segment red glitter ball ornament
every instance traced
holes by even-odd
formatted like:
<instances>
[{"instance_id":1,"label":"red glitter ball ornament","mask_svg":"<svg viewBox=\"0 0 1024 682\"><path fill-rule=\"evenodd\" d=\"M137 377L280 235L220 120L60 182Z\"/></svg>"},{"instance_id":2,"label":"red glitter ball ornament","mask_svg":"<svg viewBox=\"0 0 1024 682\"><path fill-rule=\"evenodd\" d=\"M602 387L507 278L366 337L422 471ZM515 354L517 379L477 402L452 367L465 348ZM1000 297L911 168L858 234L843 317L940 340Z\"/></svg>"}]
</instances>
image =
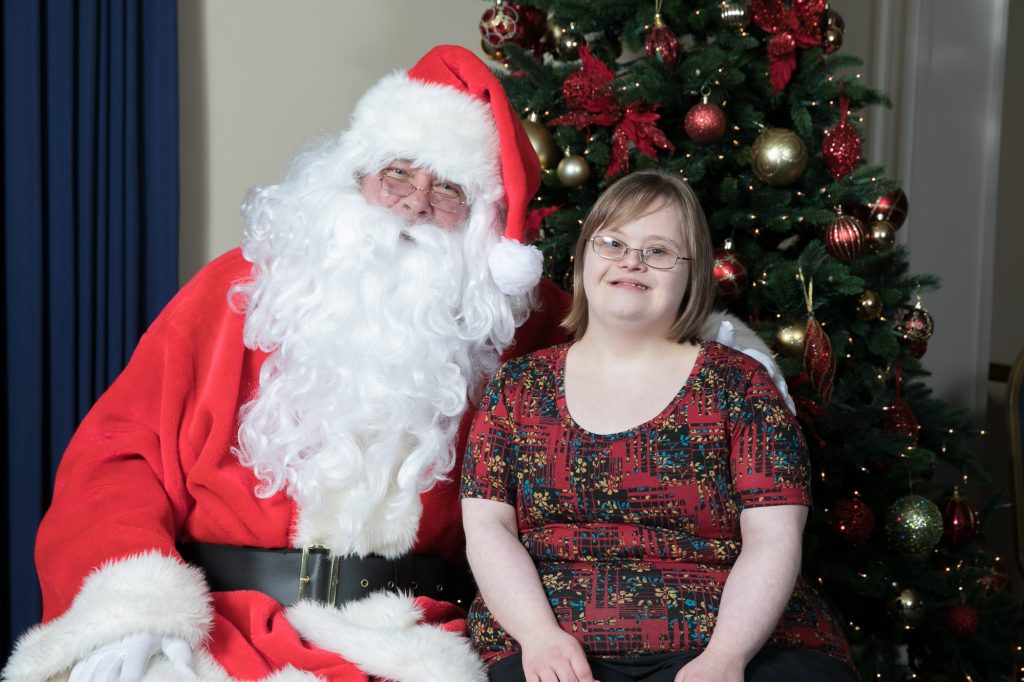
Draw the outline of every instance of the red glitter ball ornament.
<instances>
[{"instance_id":1,"label":"red glitter ball ornament","mask_svg":"<svg viewBox=\"0 0 1024 682\"><path fill-rule=\"evenodd\" d=\"M714 251L714 262L713 271L720 298L727 303L735 300L746 287L748 282L748 276L746 267L732 249L732 240L725 240L723 247Z\"/></svg>"},{"instance_id":2,"label":"red glitter ball ornament","mask_svg":"<svg viewBox=\"0 0 1024 682\"><path fill-rule=\"evenodd\" d=\"M899 326L899 330L904 340L909 341L928 341L934 333L934 321L930 314L923 306L919 298L914 308L908 312L901 320Z\"/></svg>"},{"instance_id":3,"label":"red glitter ball ornament","mask_svg":"<svg viewBox=\"0 0 1024 682\"><path fill-rule=\"evenodd\" d=\"M660 13L656 13L654 19L654 26L644 42L647 54L657 59L669 67L674 67L679 61L679 42L672 30L664 22Z\"/></svg>"},{"instance_id":4,"label":"red glitter ball ornament","mask_svg":"<svg viewBox=\"0 0 1024 682\"><path fill-rule=\"evenodd\" d=\"M968 637L976 633L980 626L980 619L977 610L972 606L968 604L957 604L949 608L946 615L946 621L947 627L952 634L959 637Z\"/></svg>"},{"instance_id":5,"label":"red glitter ball ornament","mask_svg":"<svg viewBox=\"0 0 1024 682\"><path fill-rule=\"evenodd\" d=\"M993 596L1010 588L1010 583L1005 566L1000 562L995 562L990 569L987 574L978 578L978 582L984 589L986 596Z\"/></svg>"},{"instance_id":6,"label":"red glitter ball ornament","mask_svg":"<svg viewBox=\"0 0 1024 682\"><path fill-rule=\"evenodd\" d=\"M855 130L848 120L849 99L844 95L840 95L840 121L829 131L825 134L822 145L822 151L826 165L834 180L838 180L850 174L857 166L861 157L861 141Z\"/></svg>"},{"instance_id":7,"label":"red glitter ball ornament","mask_svg":"<svg viewBox=\"0 0 1024 682\"><path fill-rule=\"evenodd\" d=\"M851 213L866 223L881 220L889 221L897 231L905 222L909 208L908 198L901 188L891 192L883 195L866 205L857 206L851 209Z\"/></svg>"},{"instance_id":8,"label":"red glitter ball ornament","mask_svg":"<svg viewBox=\"0 0 1024 682\"><path fill-rule=\"evenodd\" d=\"M875 528L875 516L871 508L858 498L839 501L830 514L830 522L836 533L850 544L855 546L864 544L869 539Z\"/></svg>"},{"instance_id":9,"label":"red glitter ball ornament","mask_svg":"<svg viewBox=\"0 0 1024 682\"><path fill-rule=\"evenodd\" d=\"M944 530L942 539L943 543L950 547L957 547L974 540L980 528L980 515L978 509L970 499L959 495L958 488L954 486L951 498L946 502L943 514Z\"/></svg>"},{"instance_id":10,"label":"red glitter ball ornament","mask_svg":"<svg viewBox=\"0 0 1024 682\"><path fill-rule=\"evenodd\" d=\"M716 105L708 102L707 96L703 101L690 108L684 119L684 128L687 135L696 142L706 144L715 142L721 139L726 129L726 120L722 109Z\"/></svg>"},{"instance_id":11,"label":"red glitter ball ornament","mask_svg":"<svg viewBox=\"0 0 1024 682\"><path fill-rule=\"evenodd\" d=\"M834 257L845 262L848 262L858 257L863 251L866 241L863 225L860 220L852 216L840 215L826 226L824 240L829 253Z\"/></svg>"},{"instance_id":12,"label":"red glitter ball ornament","mask_svg":"<svg viewBox=\"0 0 1024 682\"><path fill-rule=\"evenodd\" d=\"M927 341L915 341L913 340L901 339L901 345L906 348L910 355L916 359L921 359L927 351L928 345Z\"/></svg>"},{"instance_id":13,"label":"red glitter ball ornament","mask_svg":"<svg viewBox=\"0 0 1024 682\"><path fill-rule=\"evenodd\" d=\"M899 433L908 437L915 446L918 441L920 427L910 406L903 398L896 396L888 407L882 429L887 432Z\"/></svg>"}]
</instances>

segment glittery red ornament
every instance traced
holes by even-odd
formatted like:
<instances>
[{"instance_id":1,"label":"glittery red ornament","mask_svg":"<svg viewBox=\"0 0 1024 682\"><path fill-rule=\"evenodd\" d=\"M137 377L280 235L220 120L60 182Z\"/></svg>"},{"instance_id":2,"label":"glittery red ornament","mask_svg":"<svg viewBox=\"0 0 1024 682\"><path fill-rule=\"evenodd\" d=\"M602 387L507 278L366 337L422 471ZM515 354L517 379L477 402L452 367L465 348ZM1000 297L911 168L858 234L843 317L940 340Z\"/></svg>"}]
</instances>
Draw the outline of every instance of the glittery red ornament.
<instances>
[{"instance_id":1,"label":"glittery red ornament","mask_svg":"<svg viewBox=\"0 0 1024 682\"><path fill-rule=\"evenodd\" d=\"M954 486L952 495L946 502L943 514L944 528L942 542L949 547L956 547L972 541L976 538L980 527L980 516L977 508L970 499L959 495L958 488Z\"/></svg>"},{"instance_id":2,"label":"glittery red ornament","mask_svg":"<svg viewBox=\"0 0 1024 682\"><path fill-rule=\"evenodd\" d=\"M716 105L708 102L706 96L703 102L692 106L685 117L684 128L687 135L694 141L705 144L715 142L721 139L726 129L726 120L722 109Z\"/></svg>"},{"instance_id":3,"label":"glittery red ornament","mask_svg":"<svg viewBox=\"0 0 1024 682\"><path fill-rule=\"evenodd\" d=\"M847 263L858 257L863 251L866 241L863 225L856 217L844 215L840 215L826 226L824 237L826 247L832 256Z\"/></svg>"},{"instance_id":4,"label":"glittery red ornament","mask_svg":"<svg viewBox=\"0 0 1024 682\"><path fill-rule=\"evenodd\" d=\"M844 94L839 97L840 105L840 120L833 129L825 134L822 145L822 151L826 165L834 180L839 180L846 176L856 168L861 158L861 141L855 130L848 120L849 100Z\"/></svg>"},{"instance_id":5,"label":"glittery red ornament","mask_svg":"<svg viewBox=\"0 0 1024 682\"><path fill-rule=\"evenodd\" d=\"M679 61L679 42L672 30L664 22L660 13L656 13L654 19L654 26L646 38L645 45L647 54L656 58L669 67L674 67Z\"/></svg>"},{"instance_id":6,"label":"glittery red ornament","mask_svg":"<svg viewBox=\"0 0 1024 682\"><path fill-rule=\"evenodd\" d=\"M882 427L884 431L903 434L916 446L919 435L919 425L911 408L905 400L897 396L891 403L886 411L886 416Z\"/></svg>"},{"instance_id":7,"label":"glittery red ornament","mask_svg":"<svg viewBox=\"0 0 1024 682\"><path fill-rule=\"evenodd\" d=\"M858 498L840 501L830 513L830 522L836 533L851 545L855 546L863 544L869 539L875 527L875 516L871 508Z\"/></svg>"},{"instance_id":8,"label":"glittery red ornament","mask_svg":"<svg viewBox=\"0 0 1024 682\"><path fill-rule=\"evenodd\" d=\"M495 48L501 47L507 41L515 37L517 32L517 26L519 19L519 13L516 7L511 3L498 2L492 7L486 10L482 16L479 26L482 37L490 45Z\"/></svg>"},{"instance_id":9,"label":"glittery red ornament","mask_svg":"<svg viewBox=\"0 0 1024 682\"><path fill-rule=\"evenodd\" d=\"M906 348L910 355L916 359L921 359L927 351L928 345L927 341L915 341L913 340L901 339L901 345Z\"/></svg>"},{"instance_id":10,"label":"glittery red ornament","mask_svg":"<svg viewBox=\"0 0 1024 682\"><path fill-rule=\"evenodd\" d=\"M986 596L993 596L1010 588L1010 583L1005 566L1000 562L995 562L986 574L978 578L978 584L983 587Z\"/></svg>"},{"instance_id":11,"label":"glittery red ornament","mask_svg":"<svg viewBox=\"0 0 1024 682\"><path fill-rule=\"evenodd\" d=\"M619 114L619 103L612 89L611 80L607 78L604 73L599 74L589 69L580 69L568 75L563 83L562 92L563 99L568 109L573 110L580 110L592 113L599 112L607 112L609 116L609 121L613 123Z\"/></svg>"},{"instance_id":12,"label":"glittery red ornament","mask_svg":"<svg viewBox=\"0 0 1024 682\"><path fill-rule=\"evenodd\" d=\"M950 607L946 615L946 621L947 627L952 634L959 637L968 637L976 633L980 626L980 619L977 610L972 606L968 604L957 604Z\"/></svg>"},{"instance_id":13,"label":"glittery red ornament","mask_svg":"<svg viewBox=\"0 0 1024 682\"><path fill-rule=\"evenodd\" d=\"M832 394L836 363L830 339L819 322L812 317L807 320L803 359L803 363L812 385L820 396L824 404L828 404Z\"/></svg>"},{"instance_id":14,"label":"glittery red ornament","mask_svg":"<svg viewBox=\"0 0 1024 682\"><path fill-rule=\"evenodd\" d=\"M923 306L919 298L914 308L906 313L900 321L898 330L901 334L903 339L909 341L928 341L934 332L934 321L930 314Z\"/></svg>"},{"instance_id":15,"label":"glittery red ornament","mask_svg":"<svg viewBox=\"0 0 1024 682\"><path fill-rule=\"evenodd\" d=\"M748 282L748 274L745 266L732 249L732 240L726 240L723 247L714 251L714 262L713 271L720 298L727 303L735 300L746 287Z\"/></svg>"},{"instance_id":16,"label":"glittery red ornament","mask_svg":"<svg viewBox=\"0 0 1024 682\"><path fill-rule=\"evenodd\" d=\"M853 207L851 213L866 223L881 220L889 221L895 229L899 229L906 219L908 210L908 198L901 188L877 198L869 204Z\"/></svg>"}]
</instances>

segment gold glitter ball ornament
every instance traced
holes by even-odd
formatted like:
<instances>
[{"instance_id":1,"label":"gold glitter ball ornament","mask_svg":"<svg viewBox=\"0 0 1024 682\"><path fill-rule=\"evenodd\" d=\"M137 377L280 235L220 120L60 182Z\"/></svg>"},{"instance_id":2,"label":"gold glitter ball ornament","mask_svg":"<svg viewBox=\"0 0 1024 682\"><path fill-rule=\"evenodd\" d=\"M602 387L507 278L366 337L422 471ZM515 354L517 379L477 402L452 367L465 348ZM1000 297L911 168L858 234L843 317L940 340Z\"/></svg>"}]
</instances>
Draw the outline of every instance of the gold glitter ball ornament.
<instances>
[{"instance_id":1,"label":"gold glitter ball ornament","mask_svg":"<svg viewBox=\"0 0 1024 682\"><path fill-rule=\"evenodd\" d=\"M937 505L929 499L919 495L911 494L897 500L890 508L885 527L889 545L906 554L921 554L931 551L939 542L943 533L943 517Z\"/></svg>"}]
</instances>

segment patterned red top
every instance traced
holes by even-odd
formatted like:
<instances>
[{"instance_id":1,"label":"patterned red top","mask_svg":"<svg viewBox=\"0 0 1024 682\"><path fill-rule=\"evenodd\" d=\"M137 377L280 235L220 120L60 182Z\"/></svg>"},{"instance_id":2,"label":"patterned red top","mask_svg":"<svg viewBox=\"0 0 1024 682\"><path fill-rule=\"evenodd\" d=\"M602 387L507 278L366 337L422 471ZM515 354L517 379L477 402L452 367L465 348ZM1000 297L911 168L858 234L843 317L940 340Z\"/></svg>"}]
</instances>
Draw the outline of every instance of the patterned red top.
<instances>
[{"instance_id":1,"label":"patterned red top","mask_svg":"<svg viewBox=\"0 0 1024 682\"><path fill-rule=\"evenodd\" d=\"M688 379L668 406L652 420L624 432L606 435L593 434L576 424L564 404L564 366L568 345L557 346L505 363L489 384L471 432L462 474L461 496L506 502L516 507L520 538L534 560L550 602L563 629L575 636L590 655L622 656L704 649L714 628L723 585L741 549L739 514L746 507L810 503L809 467L804 439L764 368L754 360L721 344L705 341ZM850 652L841 630L814 592L801 579L768 645L813 649L850 661ZM502 629L478 595L469 612L469 634L483 657L492 662L519 650L517 643Z\"/></svg>"}]
</instances>

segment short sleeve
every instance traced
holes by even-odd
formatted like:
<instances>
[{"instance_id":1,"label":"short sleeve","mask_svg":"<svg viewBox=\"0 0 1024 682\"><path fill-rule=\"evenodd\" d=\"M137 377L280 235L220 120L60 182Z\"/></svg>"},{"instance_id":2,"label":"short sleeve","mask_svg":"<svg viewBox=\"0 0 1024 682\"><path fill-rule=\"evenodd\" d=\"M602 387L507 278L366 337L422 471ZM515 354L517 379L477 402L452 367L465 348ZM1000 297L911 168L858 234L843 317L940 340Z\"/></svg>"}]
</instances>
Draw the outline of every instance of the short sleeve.
<instances>
[{"instance_id":1,"label":"short sleeve","mask_svg":"<svg viewBox=\"0 0 1024 682\"><path fill-rule=\"evenodd\" d=\"M809 462L806 443L801 430L763 366L759 365L749 373L749 382L737 398L737 404L731 412L731 452L730 457L733 480L741 508L783 505L811 505Z\"/></svg>"},{"instance_id":2,"label":"short sleeve","mask_svg":"<svg viewBox=\"0 0 1024 682\"><path fill-rule=\"evenodd\" d=\"M517 449L513 416L508 409L507 393L509 389L506 371L503 366L487 384L469 434L460 483L460 497L488 499L515 505L516 493L516 457Z\"/></svg>"}]
</instances>

